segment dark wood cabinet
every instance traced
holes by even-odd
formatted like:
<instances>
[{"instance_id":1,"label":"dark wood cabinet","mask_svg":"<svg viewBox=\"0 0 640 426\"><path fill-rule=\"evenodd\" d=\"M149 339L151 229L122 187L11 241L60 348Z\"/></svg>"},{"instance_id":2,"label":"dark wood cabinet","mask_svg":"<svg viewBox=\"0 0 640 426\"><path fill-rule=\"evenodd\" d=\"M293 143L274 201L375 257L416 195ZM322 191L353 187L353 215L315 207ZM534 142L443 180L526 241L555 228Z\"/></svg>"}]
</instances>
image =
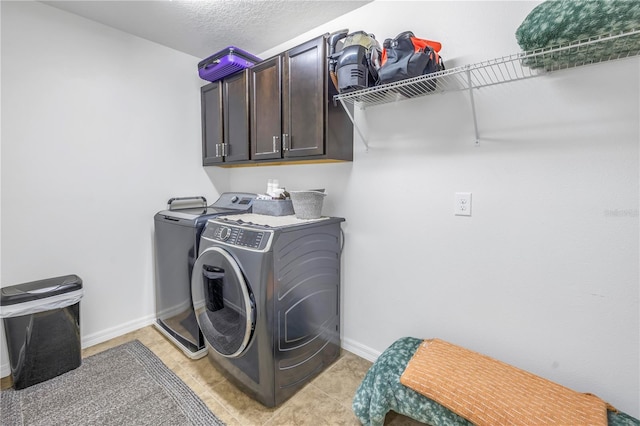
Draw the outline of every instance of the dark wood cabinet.
<instances>
[{"instance_id":1,"label":"dark wood cabinet","mask_svg":"<svg viewBox=\"0 0 640 426\"><path fill-rule=\"evenodd\" d=\"M325 131L327 90L325 86L327 70L325 42L324 36L287 51L284 56L284 69L282 94L283 100L283 157L305 157L325 154Z\"/></svg>"},{"instance_id":2,"label":"dark wood cabinet","mask_svg":"<svg viewBox=\"0 0 640 426\"><path fill-rule=\"evenodd\" d=\"M201 88L201 105L202 127L202 141L203 165L210 165L222 162L222 157L220 153L220 147L223 142L222 90L222 82L214 82Z\"/></svg>"},{"instance_id":3,"label":"dark wood cabinet","mask_svg":"<svg viewBox=\"0 0 640 426\"><path fill-rule=\"evenodd\" d=\"M240 73L223 80L223 97L224 139L224 156L225 162L233 162L249 160L250 143L249 130L249 91L248 70Z\"/></svg>"},{"instance_id":4,"label":"dark wood cabinet","mask_svg":"<svg viewBox=\"0 0 640 426\"><path fill-rule=\"evenodd\" d=\"M353 126L342 107L333 103L333 96L337 93L329 79L325 36L321 36L289 50L275 57L262 62L250 69L251 115L251 143L253 160L282 161L351 161L353 157Z\"/></svg>"},{"instance_id":5,"label":"dark wood cabinet","mask_svg":"<svg viewBox=\"0 0 640 426\"><path fill-rule=\"evenodd\" d=\"M255 65L249 72L250 76L251 109L251 155L253 160L272 159L281 159L282 109L281 104L282 58L278 56Z\"/></svg>"},{"instance_id":6,"label":"dark wood cabinet","mask_svg":"<svg viewBox=\"0 0 640 426\"><path fill-rule=\"evenodd\" d=\"M353 161L353 124L341 105L332 101L337 92L329 78L326 36L321 36L259 63L247 70L202 88L203 158L203 165L227 166L263 163Z\"/></svg>"},{"instance_id":7,"label":"dark wood cabinet","mask_svg":"<svg viewBox=\"0 0 640 426\"><path fill-rule=\"evenodd\" d=\"M222 163L230 163L249 160L249 95L248 74L246 70L220 81L215 82L201 88L203 139L203 165L218 165Z\"/></svg>"}]
</instances>

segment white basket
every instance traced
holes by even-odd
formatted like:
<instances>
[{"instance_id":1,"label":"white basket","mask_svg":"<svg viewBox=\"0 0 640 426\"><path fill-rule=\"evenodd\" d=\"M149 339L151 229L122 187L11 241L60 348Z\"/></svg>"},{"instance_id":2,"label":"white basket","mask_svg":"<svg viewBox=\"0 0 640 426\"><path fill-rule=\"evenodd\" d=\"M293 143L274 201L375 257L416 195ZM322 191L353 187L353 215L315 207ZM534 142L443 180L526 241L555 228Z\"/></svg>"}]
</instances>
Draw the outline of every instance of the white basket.
<instances>
[{"instance_id":1,"label":"white basket","mask_svg":"<svg viewBox=\"0 0 640 426\"><path fill-rule=\"evenodd\" d=\"M252 213L273 216L279 216L292 215L294 212L293 206L291 200L265 200L257 199L253 201L252 208Z\"/></svg>"},{"instance_id":2,"label":"white basket","mask_svg":"<svg viewBox=\"0 0 640 426\"><path fill-rule=\"evenodd\" d=\"M324 192L308 190L309 191L290 191L290 195L296 217L302 219L315 219L321 217L322 206L324 198L326 195Z\"/></svg>"}]
</instances>

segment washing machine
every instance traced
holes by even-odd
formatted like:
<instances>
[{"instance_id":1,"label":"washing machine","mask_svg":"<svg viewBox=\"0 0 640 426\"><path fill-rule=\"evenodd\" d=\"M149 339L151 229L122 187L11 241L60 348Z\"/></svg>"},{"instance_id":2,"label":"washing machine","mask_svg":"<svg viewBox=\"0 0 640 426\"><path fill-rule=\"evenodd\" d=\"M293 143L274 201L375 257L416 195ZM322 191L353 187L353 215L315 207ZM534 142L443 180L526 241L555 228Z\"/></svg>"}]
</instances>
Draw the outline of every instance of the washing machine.
<instances>
[{"instance_id":1,"label":"washing machine","mask_svg":"<svg viewBox=\"0 0 640 426\"><path fill-rule=\"evenodd\" d=\"M204 337L209 359L232 383L267 407L273 407L282 403L338 358L340 350L340 261L342 240L341 218L322 218L318 220L303 220L290 216L275 217L251 214L209 219L202 234L199 254L193 269L191 290L196 318Z\"/></svg>"},{"instance_id":2,"label":"washing machine","mask_svg":"<svg viewBox=\"0 0 640 426\"><path fill-rule=\"evenodd\" d=\"M200 236L208 218L229 214L236 214L250 211L257 194L229 192L222 194L212 205L208 205L205 197L185 197L173 198L168 201L167 210L158 212L154 217L154 240L156 273L155 277L156 315L155 327L161 332L190 358L197 359L206 356L206 347L193 312L191 292L191 272L198 252Z\"/></svg>"}]
</instances>

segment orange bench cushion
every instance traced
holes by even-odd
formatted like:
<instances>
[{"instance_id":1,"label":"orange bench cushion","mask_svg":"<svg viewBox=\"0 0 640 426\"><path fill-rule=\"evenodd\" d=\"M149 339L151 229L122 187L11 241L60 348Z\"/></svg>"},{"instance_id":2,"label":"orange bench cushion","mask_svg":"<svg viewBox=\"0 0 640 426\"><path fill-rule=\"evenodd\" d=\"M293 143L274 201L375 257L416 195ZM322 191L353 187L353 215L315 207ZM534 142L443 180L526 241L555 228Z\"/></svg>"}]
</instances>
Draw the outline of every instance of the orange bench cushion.
<instances>
[{"instance_id":1,"label":"orange bench cushion","mask_svg":"<svg viewBox=\"0 0 640 426\"><path fill-rule=\"evenodd\" d=\"M477 426L498 426L502 425L519 426L566 425L580 424L607 426L607 404L594 395L580 393L505 363L439 339L432 339L423 341L407 366L400 379L402 384L439 403Z\"/></svg>"}]
</instances>

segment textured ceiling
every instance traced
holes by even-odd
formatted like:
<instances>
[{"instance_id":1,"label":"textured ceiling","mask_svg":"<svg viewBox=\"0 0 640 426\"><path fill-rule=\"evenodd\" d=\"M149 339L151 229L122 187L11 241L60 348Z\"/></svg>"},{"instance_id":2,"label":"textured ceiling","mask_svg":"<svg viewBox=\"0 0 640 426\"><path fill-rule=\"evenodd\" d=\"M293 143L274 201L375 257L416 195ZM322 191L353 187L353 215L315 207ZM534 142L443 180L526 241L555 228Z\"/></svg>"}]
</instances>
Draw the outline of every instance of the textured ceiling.
<instances>
[{"instance_id":1,"label":"textured ceiling","mask_svg":"<svg viewBox=\"0 0 640 426\"><path fill-rule=\"evenodd\" d=\"M238 47L251 53L258 54L276 46L350 11L367 4L372 0L351 1L311 0L234 0L182 1L159 0L155 1L43 1L42 3L61 9L194 56L204 58L231 45Z\"/></svg>"}]
</instances>

